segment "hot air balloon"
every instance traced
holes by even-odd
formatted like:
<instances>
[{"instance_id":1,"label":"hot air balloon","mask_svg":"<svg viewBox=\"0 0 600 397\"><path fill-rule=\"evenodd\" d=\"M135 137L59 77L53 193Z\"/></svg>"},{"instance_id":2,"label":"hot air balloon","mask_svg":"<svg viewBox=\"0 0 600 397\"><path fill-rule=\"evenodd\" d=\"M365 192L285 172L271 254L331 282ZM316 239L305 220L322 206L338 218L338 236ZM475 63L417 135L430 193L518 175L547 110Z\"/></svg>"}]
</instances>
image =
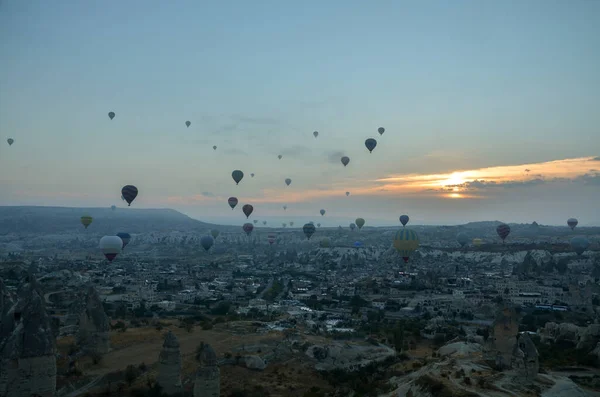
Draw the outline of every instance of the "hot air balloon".
<instances>
[{"instance_id":1,"label":"hot air balloon","mask_svg":"<svg viewBox=\"0 0 600 397\"><path fill-rule=\"evenodd\" d=\"M317 227L319 227L320 229L321 225L320 223L319 223L317 223Z\"/></svg>"},{"instance_id":2,"label":"hot air balloon","mask_svg":"<svg viewBox=\"0 0 600 397\"><path fill-rule=\"evenodd\" d=\"M360 229L358 230L362 229L363 225L365 224L365 220L362 218L357 218L355 221L356 226Z\"/></svg>"},{"instance_id":3,"label":"hot air balloon","mask_svg":"<svg viewBox=\"0 0 600 397\"><path fill-rule=\"evenodd\" d=\"M287 205L284 205L283 208L285 211L287 209Z\"/></svg>"},{"instance_id":4,"label":"hot air balloon","mask_svg":"<svg viewBox=\"0 0 600 397\"><path fill-rule=\"evenodd\" d=\"M122 194L121 197L122 201L125 201L125 199Z\"/></svg>"},{"instance_id":5,"label":"hot air balloon","mask_svg":"<svg viewBox=\"0 0 600 397\"><path fill-rule=\"evenodd\" d=\"M123 243L122 239L116 235L114 236L105 236L100 239L99 246L105 256L109 262L112 262L117 255L122 251Z\"/></svg>"},{"instance_id":6,"label":"hot air balloon","mask_svg":"<svg viewBox=\"0 0 600 397\"><path fill-rule=\"evenodd\" d=\"M253 173L251 173L251 177L253 178L255 174Z\"/></svg>"},{"instance_id":7,"label":"hot air balloon","mask_svg":"<svg viewBox=\"0 0 600 397\"><path fill-rule=\"evenodd\" d=\"M275 244L276 238L275 234L269 234L268 237L268 241L271 246L274 242Z\"/></svg>"},{"instance_id":8,"label":"hot air balloon","mask_svg":"<svg viewBox=\"0 0 600 397\"><path fill-rule=\"evenodd\" d=\"M116 234L121 239L123 243L122 248L123 249L128 245L131 239L131 235L129 233L121 232Z\"/></svg>"},{"instance_id":9,"label":"hot air balloon","mask_svg":"<svg viewBox=\"0 0 600 397\"><path fill-rule=\"evenodd\" d=\"M282 223L282 227L286 228L285 227L288 225L286 223Z\"/></svg>"},{"instance_id":10,"label":"hot air balloon","mask_svg":"<svg viewBox=\"0 0 600 397\"><path fill-rule=\"evenodd\" d=\"M293 227L294 223L295 222L291 221L289 223L290 227Z\"/></svg>"},{"instance_id":11,"label":"hot air balloon","mask_svg":"<svg viewBox=\"0 0 600 397\"><path fill-rule=\"evenodd\" d=\"M457 241L463 248L469 242L469 238L465 233L461 232L457 234Z\"/></svg>"},{"instance_id":12,"label":"hot air balloon","mask_svg":"<svg viewBox=\"0 0 600 397\"><path fill-rule=\"evenodd\" d=\"M576 236L571 239L571 246L573 250L578 254L576 255L581 255L589 248L590 244L589 240L587 238L580 236Z\"/></svg>"},{"instance_id":13,"label":"hot air balloon","mask_svg":"<svg viewBox=\"0 0 600 397\"><path fill-rule=\"evenodd\" d=\"M247 220L252 213L253 211L253 206L249 204L247 204L242 207L243 213L247 216Z\"/></svg>"},{"instance_id":14,"label":"hot air balloon","mask_svg":"<svg viewBox=\"0 0 600 397\"><path fill-rule=\"evenodd\" d=\"M258 220L254 219L256 220L253 220L253 223L256 224L258 223Z\"/></svg>"},{"instance_id":15,"label":"hot air balloon","mask_svg":"<svg viewBox=\"0 0 600 397\"><path fill-rule=\"evenodd\" d=\"M365 141L365 145L366 147L369 151L371 153L377 145L377 141L375 139L371 138L370 138Z\"/></svg>"},{"instance_id":16,"label":"hot air balloon","mask_svg":"<svg viewBox=\"0 0 600 397\"><path fill-rule=\"evenodd\" d=\"M243 225L243 229L245 233L249 236L252 232L254 227L251 223L246 223Z\"/></svg>"},{"instance_id":17,"label":"hot air balloon","mask_svg":"<svg viewBox=\"0 0 600 397\"><path fill-rule=\"evenodd\" d=\"M323 215L327 212L323 209L321 209L320 212L321 216L325 216Z\"/></svg>"},{"instance_id":18,"label":"hot air balloon","mask_svg":"<svg viewBox=\"0 0 600 397\"><path fill-rule=\"evenodd\" d=\"M81 223L84 225L85 229L92 223L93 219L92 217L88 215L85 215L80 218Z\"/></svg>"},{"instance_id":19,"label":"hot air balloon","mask_svg":"<svg viewBox=\"0 0 600 397\"><path fill-rule=\"evenodd\" d=\"M321 248L329 248L330 246L330 240L327 238L322 238L324 239L320 240L319 244Z\"/></svg>"},{"instance_id":20,"label":"hot air balloon","mask_svg":"<svg viewBox=\"0 0 600 397\"><path fill-rule=\"evenodd\" d=\"M220 231L216 229L212 229L211 232L212 237L216 240L219 235L220 235Z\"/></svg>"},{"instance_id":21,"label":"hot air balloon","mask_svg":"<svg viewBox=\"0 0 600 397\"><path fill-rule=\"evenodd\" d=\"M314 137L317 138L319 134L319 132L318 131L314 131L313 134Z\"/></svg>"},{"instance_id":22,"label":"hot air balloon","mask_svg":"<svg viewBox=\"0 0 600 397\"><path fill-rule=\"evenodd\" d=\"M497 233L504 243L506 238L507 238L510 233L511 230L509 226L505 224L502 224L496 227L496 229Z\"/></svg>"},{"instance_id":23,"label":"hot air balloon","mask_svg":"<svg viewBox=\"0 0 600 397\"><path fill-rule=\"evenodd\" d=\"M282 159L282 155L278 155L278 159Z\"/></svg>"},{"instance_id":24,"label":"hot air balloon","mask_svg":"<svg viewBox=\"0 0 600 397\"><path fill-rule=\"evenodd\" d=\"M115 115L115 113L111 111L111 112L108 113L108 115L110 119L110 120L114 119Z\"/></svg>"},{"instance_id":25,"label":"hot air balloon","mask_svg":"<svg viewBox=\"0 0 600 397\"><path fill-rule=\"evenodd\" d=\"M292 180L290 178L286 178L285 181L286 185L289 186L291 184Z\"/></svg>"},{"instance_id":26,"label":"hot air balloon","mask_svg":"<svg viewBox=\"0 0 600 397\"><path fill-rule=\"evenodd\" d=\"M236 183L237 186L241 180L242 180L244 175L242 171L240 170L235 170L232 173L232 177L233 179Z\"/></svg>"},{"instance_id":27,"label":"hot air balloon","mask_svg":"<svg viewBox=\"0 0 600 397\"><path fill-rule=\"evenodd\" d=\"M345 156L344 155L341 159L341 161L344 166L344 168L348 164L350 160L349 157Z\"/></svg>"},{"instance_id":28,"label":"hot air balloon","mask_svg":"<svg viewBox=\"0 0 600 397\"><path fill-rule=\"evenodd\" d=\"M408 262L410 257L419 246L419 240L418 236L416 232L410 229L406 228L402 228L396 232L393 242L394 247L402 257L405 263Z\"/></svg>"},{"instance_id":29,"label":"hot air balloon","mask_svg":"<svg viewBox=\"0 0 600 397\"><path fill-rule=\"evenodd\" d=\"M228 199L228 203L232 210L236 207L238 203L238 199L235 197L231 197Z\"/></svg>"},{"instance_id":30,"label":"hot air balloon","mask_svg":"<svg viewBox=\"0 0 600 397\"><path fill-rule=\"evenodd\" d=\"M346 191L348 192L345 193L347 197L350 195L350 192Z\"/></svg>"},{"instance_id":31,"label":"hot air balloon","mask_svg":"<svg viewBox=\"0 0 600 397\"><path fill-rule=\"evenodd\" d=\"M349 226L352 231L355 229L356 225L354 223L350 223L350 224Z\"/></svg>"},{"instance_id":32,"label":"hot air balloon","mask_svg":"<svg viewBox=\"0 0 600 397\"><path fill-rule=\"evenodd\" d=\"M578 220L574 218L569 218L567 221L568 226L573 230L577 226L578 222Z\"/></svg>"},{"instance_id":33,"label":"hot air balloon","mask_svg":"<svg viewBox=\"0 0 600 397\"><path fill-rule=\"evenodd\" d=\"M190 121L186 121L185 123L187 128L188 126L188 129L191 124L191 122Z\"/></svg>"},{"instance_id":34,"label":"hot air balloon","mask_svg":"<svg viewBox=\"0 0 600 397\"><path fill-rule=\"evenodd\" d=\"M483 244L483 240L479 238L475 238L474 240L473 238L472 244L477 247L482 245Z\"/></svg>"},{"instance_id":35,"label":"hot air balloon","mask_svg":"<svg viewBox=\"0 0 600 397\"><path fill-rule=\"evenodd\" d=\"M114 205L112 205L111 208L112 211L115 211L117 207Z\"/></svg>"},{"instance_id":36,"label":"hot air balloon","mask_svg":"<svg viewBox=\"0 0 600 397\"><path fill-rule=\"evenodd\" d=\"M353 244L354 248L361 248L363 245L364 244L360 241L355 241Z\"/></svg>"},{"instance_id":37,"label":"hot air balloon","mask_svg":"<svg viewBox=\"0 0 600 397\"><path fill-rule=\"evenodd\" d=\"M201 246L206 250L204 251L209 251L211 247L212 247L214 243L214 239L212 236L208 235L205 235L201 237L200 242Z\"/></svg>"},{"instance_id":38,"label":"hot air balloon","mask_svg":"<svg viewBox=\"0 0 600 397\"><path fill-rule=\"evenodd\" d=\"M310 239L312 235L313 235L315 231L315 227L314 225L310 223L306 223L303 227L303 231L307 238L308 239Z\"/></svg>"},{"instance_id":39,"label":"hot air balloon","mask_svg":"<svg viewBox=\"0 0 600 397\"><path fill-rule=\"evenodd\" d=\"M138 188L132 185L127 185L122 188L122 196L128 204L129 207L133 201L134 201L138 194Z\"/></svg>"},{"instance_id":40,"label":"hot air balloon","mask_svg":"<svg viewBox=\"0 0 600 397\"><path fill-rule=\"evenodd\" d=\"M216 150L217 148L217 147L215 144L213 147L213 150Z\"/></svg>"},{"instance_id":41,"label":"hot air balloon","mask_svg":"<svg viewBox=\"0 0 600 397\"><path fill-rule=\"evenodd\" d=\"M10 146L14 143L14 139L10 138L9 139L8 137L7 142L9 145Z\"/></svg>"},{"instance_id":42,"label":"hot air balloon","mask_svg":"<svg viewBox=\"0 0 600 397\"><path fill-rule=\"evenodd\" d=\"M409 221L409 216L407 215L401 215L399 218L400 221L403 226L405 226Z\"/></svg>"},{"instance_id":43,"label":"hot air balloon","mask_svg":"<svg viewBox=\"0 0 600 397\"><path fill-rule=\"evenodd\" d=\"M385 133L385 128L381 127L378 128L378 133L381 135L383 135L384 131Z\"/></svg>"}]
</instances>

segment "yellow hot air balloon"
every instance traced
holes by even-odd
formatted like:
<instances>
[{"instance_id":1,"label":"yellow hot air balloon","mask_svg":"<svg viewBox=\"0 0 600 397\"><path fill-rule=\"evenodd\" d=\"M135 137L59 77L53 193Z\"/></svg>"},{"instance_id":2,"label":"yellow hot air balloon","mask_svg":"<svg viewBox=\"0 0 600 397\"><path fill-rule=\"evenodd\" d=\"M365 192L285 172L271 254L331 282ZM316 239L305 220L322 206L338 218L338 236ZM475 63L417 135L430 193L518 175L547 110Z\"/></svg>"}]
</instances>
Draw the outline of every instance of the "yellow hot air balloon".
<instances>
[{"instance_id":1,"label":"yellow hot air balloon","mask_svg":"<svg viewBox=\"0 0 600 397\"><path fill-rule=\"evenodd\" d=\"M416 232L410 229L404 228L397 231L394 238L393 243L394 247L402 257L405 262L407 263L411 255L416 251L420 244L418 236Z\"/></svg>"},{"instance_id":2,"label":"yellow hot air balloon","mask_svg":"<svg viewBox=\"0 0 600 397\"><path fill-rule=\"evenodd\" d=\"M474 246L481 246L483 244L483 240L479 238L474 238L472 242Z\"/></svg>"},{"instance_id":3,"label":"yellow hot air balloon","mask_svg":"<svg viewBox=\"0 0 600 397\"><path fill-rule=\"evenodd\" d=\"M81 222L87 230L87 228L91 223L92 223L93 219L92 217L88 215L85 215L81 217Z\"/></svg>"}]
</instances>

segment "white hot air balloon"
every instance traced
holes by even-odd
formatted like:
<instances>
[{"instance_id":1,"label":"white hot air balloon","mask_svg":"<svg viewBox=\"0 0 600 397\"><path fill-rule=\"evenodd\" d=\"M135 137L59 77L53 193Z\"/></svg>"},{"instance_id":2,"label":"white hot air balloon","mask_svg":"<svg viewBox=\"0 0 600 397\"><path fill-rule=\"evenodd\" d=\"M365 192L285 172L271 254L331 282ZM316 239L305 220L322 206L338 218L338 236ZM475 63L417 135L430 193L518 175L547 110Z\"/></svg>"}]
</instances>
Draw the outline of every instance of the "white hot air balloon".
<instances>
[{"instance_id":1,"label":"white hot air balloon","mask_svg":"<svg viewBox=\"0 0 600 397\"><path fill-rule=\"evenodd\" d=\"M121 251L123 246L123 242L121 238L117 236L105 236L100 239L99 246L105 256L111 263L115 258Z\"/></svg>"}]
</instances>

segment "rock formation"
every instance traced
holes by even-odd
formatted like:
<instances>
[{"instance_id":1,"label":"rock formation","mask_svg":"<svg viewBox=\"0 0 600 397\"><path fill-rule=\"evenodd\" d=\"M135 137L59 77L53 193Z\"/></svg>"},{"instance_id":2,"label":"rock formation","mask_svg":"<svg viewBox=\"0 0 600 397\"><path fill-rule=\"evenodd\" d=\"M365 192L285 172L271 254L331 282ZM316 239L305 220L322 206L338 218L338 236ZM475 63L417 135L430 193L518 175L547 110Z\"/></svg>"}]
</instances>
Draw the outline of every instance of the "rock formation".
<instances>
[{"instance_id":1,"label":"rock formation","mask_svg":"<svg viewBox=\"0 0 600 397\"><path fill-rule=\"evenodd\" d=\"M529 382L535 380L539 371L539 357L537 349L535 345L527 333L524 333L519 336L518 341L514 348L512 361L511 363L512 367L516 372L517 377Z\"/></svg>"},{"instance_id":2,"label":"rock formation","mask_svg":"<svg viewBox=\"0 0 600 397\"><path fill-rule=\"evenodd\" d=\"M18 300L4 314L2 318L2 333L0 337L0 396L9 397L39 396L44 397L54 396L56 387L56 346L50 318L46 312L43 296L40 292L38 283L29 275L18 291Z\"/></svg>"},{"instance_id":3,"label":"rock formation","mask_svg":"<svg viewBox=\"0 0 600 397\"><path fill-rule=\"evenodd\" d=\"M210 345L204 344L199 358L200 364L196 373L194 388L193 393L194 397L220 397L220 371L217 365L216 355L215 352Z\"/></svg>"},{"instance_id":4,"label":"rock formation","mask_svg":"<svg viewBox=\"0 0 600 397\"><path fill-rule=\"evenodd\" d=\"M181 371L181 357L179 343L175 335L170 330L166 335L159 357L159 364L157 382L163 387L163 392L169 395L177 395L182 392Z\"/></svg>"},{"instance_id":5,"label":"rock formation","mask_svg":"<svg viewBox=\"0 0 600 397\"><path fill-rule=\"evenodd\" d=\"M510 368L514 350L517 340L519 321L515 309L506 307L497 316L494 322L491 335L489 339L491 348L495 355L496 366L500 369L506 369Z\"/></svg>"},{"instance_id":6,"label":"rock formation","mask_svg":"<svg viewBox=\"0 0 600 397\"><path fill-rule=\"evenodd\" d=\"M110 349L110 340L109 336L110 326L109 320L105 312L98 294L93 286L89 286L85 302L85 309L80 313L79 322L78 343L85 353L106 354Z\"/></svg>"}]
</instances>

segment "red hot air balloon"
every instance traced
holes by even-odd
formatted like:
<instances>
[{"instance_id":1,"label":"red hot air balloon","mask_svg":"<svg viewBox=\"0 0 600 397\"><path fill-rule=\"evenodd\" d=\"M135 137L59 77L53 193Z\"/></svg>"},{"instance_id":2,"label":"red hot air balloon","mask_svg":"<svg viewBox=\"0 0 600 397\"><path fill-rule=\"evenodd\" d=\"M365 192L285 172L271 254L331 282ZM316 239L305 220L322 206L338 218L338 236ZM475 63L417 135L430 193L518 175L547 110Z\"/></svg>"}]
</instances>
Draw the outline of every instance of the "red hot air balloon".
<instances>
[{"instance_id":1,"label":"red hot air balloon","mask_svg":"<svg viewBox=\"0 0 600 397\"><path fill-rule=\"evenodd\" d=\"M236 207L238 203L238 199L235 197L231 197L228 199L228 203L232 210Z\"/></svg>"},{"instance_id":2,"label":"red hot air balloon","mask_svg":"<svg viewBox=\"0 0 600 397\"><path fill-rule=\"evenodd\" d=\"M253 224L249 223L245 223L242 228L243 228L244 232L249 236L252 232L254 228Z\"/></svg>"},{"instance_id":3,"label":"red hot air balloon","mask_svg":"<svg viewBox=\"0 0 600 397\"><path fill-rule=\"evenodd\" d=\"M248 219L251 214L252 214L253 210L253 206L249 204L247 204L242 207L243 212L247 217Z\"/></svg>"}]
</instances>

